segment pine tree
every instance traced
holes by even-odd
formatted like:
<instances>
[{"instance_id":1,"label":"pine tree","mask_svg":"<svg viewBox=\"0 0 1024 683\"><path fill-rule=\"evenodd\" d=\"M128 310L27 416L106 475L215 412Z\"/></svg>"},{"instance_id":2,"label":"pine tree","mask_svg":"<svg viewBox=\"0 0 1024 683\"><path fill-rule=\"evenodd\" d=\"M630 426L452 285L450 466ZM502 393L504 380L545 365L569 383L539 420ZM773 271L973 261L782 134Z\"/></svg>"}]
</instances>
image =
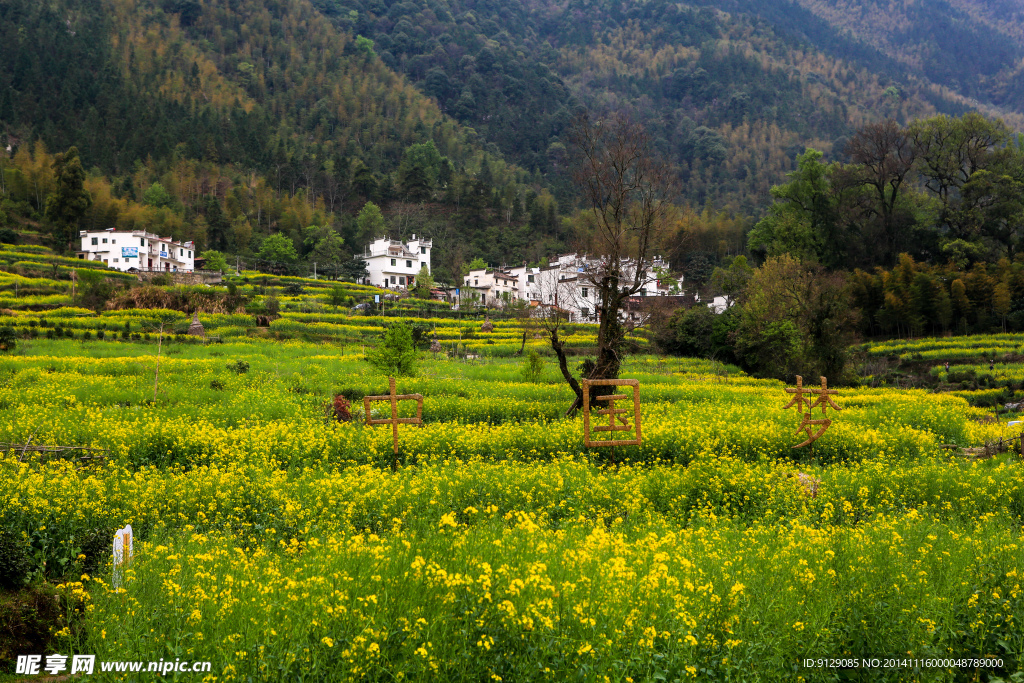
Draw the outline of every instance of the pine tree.
<instances>
[{"instance_id":1,"label":"pine tree","mask_svg":"<svg viewBox=\"0 0 1024 683\"><path fill-rule=\"evenodd\" d=\"M52 238L55 248L62 252L71 248L71 242L78 232L79 221L92 204L91 195L84 188L85 173L80 160L77 148L73 146L65 153L55 155L53 166L56 189L46 200L45 207L46 218L52 223Z\"/></svg>"}]
</instances>

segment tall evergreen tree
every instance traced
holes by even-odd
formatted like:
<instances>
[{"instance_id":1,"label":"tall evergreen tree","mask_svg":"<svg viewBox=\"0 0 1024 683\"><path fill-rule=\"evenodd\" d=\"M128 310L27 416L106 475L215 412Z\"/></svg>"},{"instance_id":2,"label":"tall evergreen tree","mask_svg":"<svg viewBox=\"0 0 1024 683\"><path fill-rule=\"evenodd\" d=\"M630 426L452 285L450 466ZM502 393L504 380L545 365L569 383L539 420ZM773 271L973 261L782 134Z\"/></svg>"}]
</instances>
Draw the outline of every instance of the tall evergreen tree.
<instances>
[{"instance_id":1,"label":"tall evergreen tree","mask_svg":"<svg viewBox=\"0 0 1024 683\"><path fill-rule=\"evenodd\" d=\"M85 172L82 166L77 147L72 146L65 153L56 155L53 164L56 185L55 190L47 199L45 205L45 215L52 225L52 241L55 248L62 252L71 248L71 244L78 231L81 218L92 205L92 198L88 191L84 189Z\"/></svg>"}]
</instances>

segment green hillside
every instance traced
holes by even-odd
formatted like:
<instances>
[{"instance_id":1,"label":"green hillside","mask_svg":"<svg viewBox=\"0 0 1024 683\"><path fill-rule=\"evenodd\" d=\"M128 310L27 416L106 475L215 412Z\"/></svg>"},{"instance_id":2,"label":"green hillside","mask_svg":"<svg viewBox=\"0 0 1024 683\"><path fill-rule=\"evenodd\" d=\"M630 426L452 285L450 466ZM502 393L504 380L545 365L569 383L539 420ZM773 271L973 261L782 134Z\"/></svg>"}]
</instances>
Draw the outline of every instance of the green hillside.
<instances>
[{"instance_id":1,"label":"green hillside","mask_svg":"<svg viewBox=\"0 0 1024 683\"><path fill-rule=\"evenodd\" d=\"M94 197L111 210L91 209L87 227L154 228L232 253L256 254L265 235L280 231L291 237L300 255L312 248L302 231L312 223L338 231L353 251L374 235L361 233L354 216L367 200L383 206L393 233L431 233L438 242L442 271L480 254L497 261L503 254L561 247L552 227L555 205L542 180L506 164L495 148L442 113L435 104L379 60L371 44L337 30L306 2L224 2L108 0L88 8L62 1L45 5L14 0L0 4L0 44L14 48L0 53L0 131L17 158L4 163L21 174L0 184L10 203L5 213L27 226L44 219L50 158L36 141L55 152L77 145ZM125 218L135 204L154 205L144 194L157 181L169 196L157 203L167 210L162 217ZM273 206L291 204L290 218Z\"/></svg>"},{"instance_id":2,"label":"green hillside","mask_svg":"<svg viewBox=\"0 0 1024 683\"><path fill-rule=\"evenodd\" d=\"M603 0L576 0L558 3L482 1L403 2L384 0L313 0L340 28L373 38L383 61L406 75L447 113L473 128L518 164L556 175L566 166L564 130L573 112L582 106L594 110L627 107L649 127L662 153L679 166L688 202L754 215L764 208L770 187L794 167L796 155L809 145L839 154L854 130L868 122L891 116L903 121L939 113L960 113L968 107L964 99L908 77L901 64L873 46L850 40L809 10L787 3L717 3L731 12L661 0L628 3ZM807 28L811 35L794 32L792 24Z\"/></svg>"}]
</instances>

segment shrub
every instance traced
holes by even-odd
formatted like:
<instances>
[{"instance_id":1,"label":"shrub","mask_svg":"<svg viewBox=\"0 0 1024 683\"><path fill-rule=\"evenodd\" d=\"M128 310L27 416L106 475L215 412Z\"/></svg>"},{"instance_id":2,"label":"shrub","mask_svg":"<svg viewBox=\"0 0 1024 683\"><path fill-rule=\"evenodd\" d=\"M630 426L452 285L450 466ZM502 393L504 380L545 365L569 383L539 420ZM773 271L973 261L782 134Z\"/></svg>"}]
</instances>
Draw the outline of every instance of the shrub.
<instances>
[{"instance_id":1,"label":"shrub","mask_svg":"<svg viewBox=\"0 0 1024 683\"><path fill-rule=\"evenodd\" d=\"M0 351L11 351L15 349L16 345L16 334L14 328L8 326L0 327Z\"/></svg>"},{"instance_id":2,"label":"shrub","mask_svg":"<svg viewBox=\"0 0 1024 683\"><path fill-rule=\"evenodd\" d=\"M222 380L216 379L211 380L209 385L211 389L216 390L224 390L226 387L225 383Z\"/></svg>"},{"instance_id":3,"label":"shrub","mask_svg":"<svg viewBox=\"0 0 1024 683\"><path fill-rule=\"evenodd\" d=\"M535 383L538 381L543 370L543 361L539 353L534 350L530 350L525 357L522 369L522 374L525 381Z\"/></svg>"},{"instance_id":4,"label":"shrub","mask_svg":"<svg viewBox=\"0 0 1024 683\"><path fill-rule=\"evenodd\" d=\"M96 338L99 340L103 340L105 337L105 332L102 328L96 332Z\"/></svg>"},{"instance_id":5,"label":"shrub","mask_svg":"<svg viewBox=\"0 0 1024 683\"><path fill-rule=\"evenodd\" d=\"M378 371L390 376L413 376L415 372L415 365L417 354L413 343L412 330L403 322L398 322L387 327L378 345L366 353L366 360Z\"/></svg>"},{"instance_id":6,"label":"shrub","mask_svg":"<svg viewBox=\"0 0 1024 683\"><path fill-rule=\"evenodd\" d=\"M13 590L23 587L27 583L31 566L29 557L28 548L15 532L5 529L0 529L0 589Z\"/></svg>"},{"instance_id":7,"label":"shrub","mask_svg":"<svg viewBox=\"0 0 1024 683\"><path fill-rule=\"evenodd\" d=\"M248 372L250 365L247 361L239 360L232 363L229 363L226 365L227 369L238 374L244 374Z\"/></svg>"}]
</instances>

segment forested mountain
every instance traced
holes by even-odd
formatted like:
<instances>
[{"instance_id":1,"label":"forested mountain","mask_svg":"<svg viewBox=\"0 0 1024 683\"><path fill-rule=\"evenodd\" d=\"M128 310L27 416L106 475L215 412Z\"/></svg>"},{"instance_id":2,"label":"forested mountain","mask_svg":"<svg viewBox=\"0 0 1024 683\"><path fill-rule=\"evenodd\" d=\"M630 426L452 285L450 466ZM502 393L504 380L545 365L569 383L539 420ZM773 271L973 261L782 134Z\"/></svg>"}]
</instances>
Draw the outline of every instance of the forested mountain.
<instances>
[{"instance_id":1,"label":"forested mountain","mask_svg":"<svg viewBox=\"0 0 1024 683\"><path fill-rule=\"evenodd\" d=\"M1014 0L927 0L797 0L798 4L832 26L866 45L873 46L906 68L909 72L971 100L1019 123L1024 107L1024 7Z\"/></svg>"},{"instance_id":2,"label":"forested mountain","mask_svg":"<svg viewBox=\"0 0 1024 683\"><path fill-rule=\"evenodd\" d=\"M443 277L478 255L491 263L530 260L572 245L565 220L577 206L569 175L568 124L581 111L627 110L646 127L655 147L676 169L682 190L679 228L692 234L685 263L673 262L700 282L724 256L748 251L746 234L771 203L770 189L797 169L797 157L811 146L831 161L847 162L846 145L863 126L888 118L902 125L944 113L959 116L974 106L987 113L1003 113L1012 130L1024 127L1019 105L1024 21L1015 6L977 0L938 2L844 0L837 5L808 0L509 0L101 0L97 2L0 0L0 140L19 154L0 186L9 216L46 223L46 183L53 183L52 154L76 145L97 201L83 218L89 226L156 225L230 253L255 254L266 235L283 231L303 258L316 247L304 232L311 223L336 233L353 252L382 226L355 218L367 200L381 205L389 232L434 235Z\"/></svg>"},{"instance_id":3,"label":"forested mountain","mask_svg":"<svg viewBox=\"0 0 1024 683\"><path fill-rule=\"evenodd\" d=\"M874 45L848 36L810 9L787 1L699 0L688 5L669 1L568 0L560 2L477 0L313 0L340 28L372 38L383 61L409 77L447 113L471 127L523 167L556 174L564 162L564 130L572 114L579 109L629 108L647 125L661 152L679 166L688 201L751 216L767 204L769 188L794 167L796 155L809 146L838 153L857 127L888 116L904 121L937 113L962 113L967 103L923 80L910 78L904 64Z\"/></svg>"},{"instance_id":4,"label":"forested mountain","mask_svg":"<svg viewBox=\"0 0 1024 683\"><path fill-rule=\"evenodd\" d=\"M372 235L360 234L353 214L369 199L396 215L389 227L396 236L442 224L436 235L452 261L471 258L473 248L496 261L502 253L559 248L554 200L543 191L544 182L506 164L495 148L442 113L435 104L378 59L370 42L339 31L307 2L240 0L104 0L96 4L2 0L0 10L0 130L5 144L28 155L37 139L56 152L77 145L84 166L110 178L112 197L144 202L143 191L159 180L179 215L177 235L232 252L255 251L264 235L284 229L302 252L302 226L279 224L260 198L267 193L294 198L299 194L357 250ZM234 228L207 233L211 199ZM43 219L45 193L37 188L21 198ZM20 160L18 170L42 164L45 156ZM25 176L9 185L16 191L28 183ZM117 225L116 213L98 225Z\"/></svg>"}]
</instances>

